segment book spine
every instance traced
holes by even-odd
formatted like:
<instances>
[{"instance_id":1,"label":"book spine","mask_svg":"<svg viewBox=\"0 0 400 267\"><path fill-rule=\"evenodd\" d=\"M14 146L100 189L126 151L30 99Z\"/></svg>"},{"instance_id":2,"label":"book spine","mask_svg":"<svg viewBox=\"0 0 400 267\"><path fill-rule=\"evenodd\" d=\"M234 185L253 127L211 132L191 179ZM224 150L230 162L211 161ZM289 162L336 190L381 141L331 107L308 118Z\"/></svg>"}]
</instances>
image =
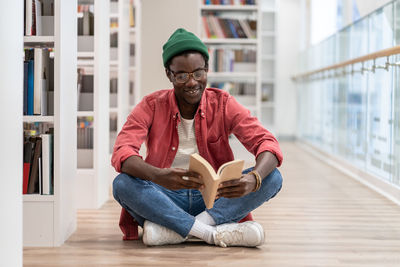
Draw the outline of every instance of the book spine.
<instances>
[{"instance_id":1,"label":"book spine","mask_svg":"<svg viewBox=\"0 0 400 267\"><path fill-rule=\"evenodd\" d=\"M47 195L49 195L51 191L51 169L50 158L51 150L50 141L51 137L50 134L41 134L42 142L42 194Z\"/></svg>"},{"instance_id":2,"label":"book spine","mask_svg":"<svg viewBox=\"0 0 400 267\"><path fill-rule=\"evenodd\" d=\"M38 188L39 182L39 160L41 153L41 147L42 149L41 143L41 139L40 137L32 138L31 139L35 144L34 152L32 161L32 165L29 180L28 190L28 194L38 193L39 191L39 186Z\"/></svg>"},{"instance_id":3,"label":"book spine","mask_svg":"<svg viewBox=\"0 0 400 267\"><path fill-rule=\"evenodd\" d=\"M27 115L33 115L34 107L34 62L33 60L29 60L28 63L28 76L27 95Z\"/></svg>"},{"instance_id":4,"label":"book spine","mask_svg":"<svg viewBox=\"0 0 400 267\"><path fill-rule=\"evenodd\" d=\"M41 1L37 0L34 0L35 6L35 16L36 30L36 34L37 36L41 36L42 34L42 10Z\"/></svg>"},{"instance_id":5,"label":"book spine","mask_svg":"<svg viewBox=\"0 0 400 267\"><path fill-rule=\"evenodd\" d=\"M28 64L29 64L26 60L24 63L24 72L23 89L23 115L27 115L28 113L27 101L28 93Z\"/></svg>"},{"instance_id":6,"label":"book spine","mask_svg":"<svg viewBox=\"0 0 400 267\"><path fill-rule=\"evenodd\" d=\"M25 35L27 36L31 36L32 34L32 0L25 0Z\"/></svg>"},{"instance_id":7,"label":"book spine","mask_svg":"<svg viewBox=\"0 0 400 267\"><path fill-rule=\"evenodd\" d=\"M43 86L42 76L43 62L43 50L40 48L34 48L34 97L34 101L33 114L36 115L41 115L41 97Z\"/></svg>"}]
</instances>

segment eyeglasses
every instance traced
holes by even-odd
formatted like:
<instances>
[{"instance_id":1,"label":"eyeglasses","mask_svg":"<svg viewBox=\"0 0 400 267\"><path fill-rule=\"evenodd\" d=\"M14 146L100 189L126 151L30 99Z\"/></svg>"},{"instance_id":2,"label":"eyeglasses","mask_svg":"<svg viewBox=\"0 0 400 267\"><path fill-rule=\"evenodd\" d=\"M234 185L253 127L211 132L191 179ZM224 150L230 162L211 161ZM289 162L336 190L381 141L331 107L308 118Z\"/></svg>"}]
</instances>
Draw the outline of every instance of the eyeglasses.
<instances>
[{"instance_id":1,"label":"eyeglasses","mask_svg":"<svg viewBox=\"0 0 400 267\"><path fill-rule=\"evenodd\" d=\"M170 70L173 75L176 82L179 83L186 83L190 78L190 76L192 76L194 80L199 81L204 78L206 74L208 69L206 68L201 68L203 69L199 69L193 72L188 73L186 72L175 73L174 71Z\"/></svg>"}]
</instances>

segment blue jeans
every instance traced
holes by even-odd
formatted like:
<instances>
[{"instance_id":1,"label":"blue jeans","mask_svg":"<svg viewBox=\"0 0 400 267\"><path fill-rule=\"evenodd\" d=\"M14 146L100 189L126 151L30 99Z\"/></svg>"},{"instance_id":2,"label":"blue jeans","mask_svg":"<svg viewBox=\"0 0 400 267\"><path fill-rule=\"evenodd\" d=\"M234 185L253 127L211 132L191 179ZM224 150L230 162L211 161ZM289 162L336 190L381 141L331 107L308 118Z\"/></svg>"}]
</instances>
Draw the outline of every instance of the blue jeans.
<instances>
[{"instance_id":1,"label":"blue jeans","mask_svg":"<svg viewBox=\"0 0 400 267\"><path fill-rule=\"evenodd\" d=\"M113 193L114 197L120 204L124 208L135 218L139 225L143 226L145 220L149 220L153 222L173 230L183 237L187 236L193 225L195 220L195 216L202 212L206 209L200 191L192 189L170 190L152 182L121 173L115 179L113 183ZM268 176L264 178L260 189L245 196L238 198L220 198L216 200L212 209L208 209L207 211L214 220L217 225L230 222L238 222L249 213L273 197L280 191L282 184L282 177L278 169L274 169ZM243 171L243 174L250 172L252 167Z\"/></svg>"}]
</instances>

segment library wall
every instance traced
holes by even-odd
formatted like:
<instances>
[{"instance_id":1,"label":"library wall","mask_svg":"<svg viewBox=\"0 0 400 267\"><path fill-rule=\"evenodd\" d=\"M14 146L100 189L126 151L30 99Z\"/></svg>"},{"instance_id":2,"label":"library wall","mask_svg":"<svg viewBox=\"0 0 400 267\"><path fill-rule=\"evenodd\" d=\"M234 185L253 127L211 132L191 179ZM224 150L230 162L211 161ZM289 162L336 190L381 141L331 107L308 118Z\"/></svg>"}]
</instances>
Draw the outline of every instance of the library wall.
<instances>
[{"instance_id":1,"label":"library wall","mask_svg":"<svg viewBox=\"0 0 400 267\"><path fill-rule=\"evenodd\" d=\"M141 63L141 87L140 98L150 93L160 89L172 88L171 84L166 77L162 61L162 47L169 37L177 28L182 27L193 32L199 36L197 32L199 28L198 11L199 13L198 0L147 0L142 2L142 26L141 30L143 33L141 39L142 54Z\"/></svg>"}]
</instances>

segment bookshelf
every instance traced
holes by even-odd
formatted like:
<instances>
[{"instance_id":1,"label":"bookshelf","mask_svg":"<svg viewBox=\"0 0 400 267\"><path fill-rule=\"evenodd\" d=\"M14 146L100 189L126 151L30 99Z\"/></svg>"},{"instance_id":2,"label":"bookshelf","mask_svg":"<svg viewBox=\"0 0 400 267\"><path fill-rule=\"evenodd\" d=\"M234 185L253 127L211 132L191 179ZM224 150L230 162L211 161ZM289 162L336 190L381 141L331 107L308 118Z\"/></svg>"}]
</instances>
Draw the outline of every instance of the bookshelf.
<instances>
[{"instance_id":1,"label":"bookshelf","mask_svg":"<svg viewBox=\"0 0 400 267\"><path fill-rule=\"evenodd\" d=\"M119 98L119 92L118 88L119 82L119 72L123 69L119 67L119 59L121 59L119 53L122 48L120 48L120 37L124 34L121 32L124 27L124 21L120 19L120 14L119 9L123 4L124 0L110 0L110 13L109 17L110 29L110 108L109 121L110 125L109 134L110 141L109 142L109 153L111 153L117 134L118 110L118 105L122 104Z\"/></svg>"},{"instance_id":2,"label":"bookshelf","mask_svg":"<svg viewBox=\"0 0 400 267\"><path fill-rule=\"evenodd\" d=\"M141 0L130 0L129 2L131 13L130 12L129 31L130 34L129 39L130 46L129 51L130 51L129 56L130 60L129 61L129 112L140 100L140 94L141 82L139 70L141 69L140 65L141 59L141 21ZM120 125L123 125L124 121L122 121Z\"/></svg>"},{"instance_id":3,"label":"bookshelf","mask_svg":"<svg viewBox=\"0 0 400 267\"><path fill-rule=\"evenodd\" d=\"M261 53L260 4L255 1L246 1L247 4L240 4L241 1L225 1L231 4L224 4L224 1L217 2L222 4L212 4L218 1L211 1L199 0L200 10L199 15L200 35L204 43L208 46L210 55L208 79L208 86L220 88L227 91L232 95L254 115L260 119L262 114L261 111Z\"/></svg>"},{"instance_id":4,"label":"bookshelf","mask_svg":"<svg viewBox=\"0 0 400 267\"><path fill-rule=\"evenodd\" d=\"M277 22L277 10L278 0L261 0L260 6L261 28L261 81L261 121L264 126L271 131L274 132L276 127L275 118L276 108L275 110L276 82L276 54Z\"/></svg>"},{"instance_id":5,"label":"bookshelf","mask_svg":"<svg viewBox=\"0 0 400 267\"><path fill-rule=\"evenodd\" d=\"M40 96L36 99L42 106L40 114L23 116L24 130L36 128L36 134L44 134L43 129L47 127L53 128L53 145L49 147L53 157L53 168L50 172L54 180L50 186L53 192L48 195L39 194L45 192L40 185L36 193L23 195L23 246L59 246L76 230L76 212L74 191L75 187L76 167L76 107L77 101L76 90L70 90L76 86L76 53L77 49L76 42L76 24L74 18L76 11L76 1L44 0L41 19L44 36L24 36L24 48L31 51L40 50L53 51L44 59L54 63L50 65L46 65L47 69L43 68L48 76L43 76L43 85ZM44 169L44 162L50 158L42 155L42 173ZM38 179L44 184L44 173ZM24 79L25 74L21 74L20 80ZM40 60L35 56L34 61L38 62Z\"/></svg>"},{"instance_id":6,"label":"bookshelf","mask_svg":"<svg viewBox=\"0 0 400 267\"><path fill-rule=\"evenodd\" d=\"M75 124L77 135L77 186L74 192L77 200L77 209L98 208L108 200L109 192L109 179L108 175L109 157L109 114L110 90L109 86L110 68L109 64L110 60L110 1L78 0L78 10L75 10L75 14L78 18L78 96L77 116L75 116Z\"/></svg>"},{"instance_id":7,"label":"bookshelf","mask_svg":"<svg viewBox=\"0 0 400 267\"><path fill-rule=\"evenodd\" d=\"M131 5L129 0L110 1L110 54L110 143L109 152L111 156L112 151L118 131L121 129L130 111L129 94L129 86L130 46L130 25Z\"/></svg>"},{"instance_id":8,"label":"bookshelf","mask_svg":"<svg viewBox=\"0 0 400 267\"><path fill-rule=\"evenodd\" d=\"M225 4L221 0L219 5L211 3L219 1L199 0L200 10L200 32L203 40L210 49L211 55L210 64L219 64L218 71L211 67L208 76L209 86L214 86L229 91L235 98L255 115L267 129L274 131L275 125L275 101L274 97L276 87L275 76L276 42L277 0L269 0L247 1L248 4L240 4L241 1L225 1L231 4ZM230 24L232 20L240 20L239 24L246 35L231 37L232 28L226 27L227 20ZM249 25L253 32L253 37L245 29L246 20L250 20ZM234 26L236 30L240 31L240 27ZM218 48L217 55L212 52Z\"/></svg>"}]
</instances>

